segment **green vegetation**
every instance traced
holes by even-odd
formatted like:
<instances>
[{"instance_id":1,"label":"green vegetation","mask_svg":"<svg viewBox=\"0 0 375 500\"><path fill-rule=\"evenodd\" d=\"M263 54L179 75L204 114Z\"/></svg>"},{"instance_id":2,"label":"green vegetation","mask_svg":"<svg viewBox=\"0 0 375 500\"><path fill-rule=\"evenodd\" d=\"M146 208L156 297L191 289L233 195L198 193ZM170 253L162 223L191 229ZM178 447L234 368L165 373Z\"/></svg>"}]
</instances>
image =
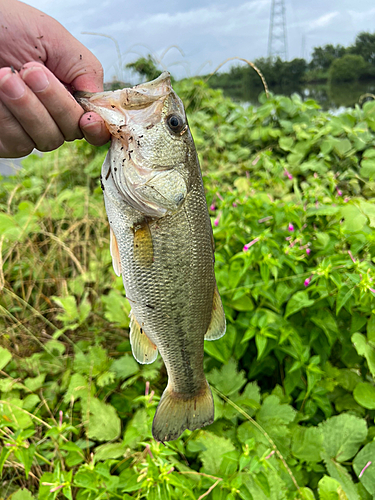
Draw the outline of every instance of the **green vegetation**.
<instances>
[{"instance_id":1,"label":"green vegetation","mask_svg":"<svg viewBox=\"0 0 375 500\"><path fill-rule=\"evenodd\" d=\"M42 157L29 157L16 177L3 179L0 186L0 278L1 372L0 387L0 497L20 500L65 498L78 500L123 499L292 500L367 500L375 496L375 412L375 204L375 102L370 102L336 117L323 112L313 100L302 102L297 96L261 98L259 108L242 108L196 79L176 83L176 88L186 104L190 123L200 157L216 243L216 274L228 321L227 334L218 341L205 343L205 372L215 394L216 422L200 431L186 431L179 440L161 445L151 438L151 422L167 377L161 361L141 366L132 359L128 337L129 311L121 280L113 273L109 251L109 233L98 177L107 148L94 148L83 142L74 142Z\"/></svg>"}]
</instances>

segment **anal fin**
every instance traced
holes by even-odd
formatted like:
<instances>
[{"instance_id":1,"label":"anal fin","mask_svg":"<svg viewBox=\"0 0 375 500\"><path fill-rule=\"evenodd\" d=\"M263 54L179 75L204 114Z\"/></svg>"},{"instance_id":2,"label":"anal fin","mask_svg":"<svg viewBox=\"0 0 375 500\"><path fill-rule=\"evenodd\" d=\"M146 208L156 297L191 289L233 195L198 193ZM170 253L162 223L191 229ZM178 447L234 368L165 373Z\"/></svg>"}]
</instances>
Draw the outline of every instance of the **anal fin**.
<instances>
[{"instance_id":1,"label":"anal fin","mask_svg":"<svg viewBox=\"0 0 375 500\"><path fill-rule=\"evenodd\" d=\"M218 339L222 337L225 333L226 327L226 323L224 311L220 295L216 286L215 288L213 302L211 321L208 328L204 338L209 341Z\"/></svg>"},{"instance_id":2,"label":"anal fin","mask_svg":"<svg viewBox=\"0 0 375 500\"><path fill-rule=\"evenodd\" d=\"M130 314L130 341L134 358L141 364L149 364L155 361L158 351L156 346L147 336L135 318L132 312Z\"/></svg>"},{"instance_id":3,"label":"anal fin","mask_svg":"<svg viewBox=\"0 0 375 500\"><path fill-rule=\"evenodd\" d=\"M122 272L121 263L118 245L116 237L111 227L110 228L110 251L112 259L112 262L115 274L118 276L120 276Z\"/></svg>"}]
</instances>

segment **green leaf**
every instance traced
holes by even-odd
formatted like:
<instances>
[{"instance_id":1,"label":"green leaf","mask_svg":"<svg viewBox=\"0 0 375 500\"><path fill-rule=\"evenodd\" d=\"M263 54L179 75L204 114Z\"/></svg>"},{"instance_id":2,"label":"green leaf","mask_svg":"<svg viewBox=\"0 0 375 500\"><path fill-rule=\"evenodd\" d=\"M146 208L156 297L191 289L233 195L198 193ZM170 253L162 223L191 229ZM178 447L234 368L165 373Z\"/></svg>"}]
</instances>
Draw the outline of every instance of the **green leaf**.
<instances>
[{"instance_id":1,"label":"green leaf","mask_svg":"<svg viewBox=\"0 0 375 500\"><path fill-rule=\"evenodd\" d=\"M319 500L349 500L343 489L341 485L337 480L325 475L319 482L318 485Z\"/></svg>"},{"instance_id":2,"label":"green leaf","mask_svg":"<svg viewBox=\"0 0 375 500\"><path fill-rule=\"evenodd\" d=\"M38 376L34 378L29 378L25 379L24 384L31 392L34 392L42 387L43 384L47 373L43 373Z\"/></svg>"},{"instance_id":3,"label":"green leaf","mask_svg":"<svg viewBox=\"0 0 375 500\"><path fill-rule=\"evenodd\" d=\"M276 426L282 424L286 425L292 422L296 415L296 410L292 407L286 404L280 404L279 398L275 395L271 395L266 397L260 409L257 413L257 421L263 426L269 427Z\"/></svg>"},{"instance_id":4,"label":"green leaf","mask_svg":"<svg viewBox=\"0 0 375 500\"><path fill-rule=\"evenodd\" d=\"M359 333L354 333L351 338L353 344L359 355L365 357L368 364L369 369L372 375L375 376L375 349L367 341L366 337Z\"/></svg>"},{"instance_id":5,"label":"green leaf","mask_svg":"<svg viewBox=\"0 0 375 500\"><path fill-rule=\"evenodd\" d=\"M7 349L0 346L0 370L4 370L3 369L9 362L12 358L12 356L10 352Z\"/></svg>"},{"instance_id":6,"label":"green leaf","mask_svg":"<svg viewBox=\"0 0 375 500\"><path fill-rule=\"evenodd\" d=\"M293 148L294 141L292 137L291 137L284 136L279 139L279 145L281 148L282 149L286 151L291 151Z\"/></svg>"},{"instance_id":7,"label":"green leaf","mask_svg":"<svg viewBox=\"0 0 375 500\"><path fill-rule=\"evenodd\" d=\"M310 307L316 301L309 299L308 291L299 291L293 295L287 304L286 310L285 317L286 318L306 307Z\"/></svg>"},{"instance_id":8,"label":"green leaf","mask_svg":"<svg viewBox=\"0 0 375 500\"><path fill-rule=\"evenodd\" d=\"M369 383L365 382L363 383L359 383L354 389L353 394L354 398L357 402L359 404L363 407L369 409L375 409L375 387Z\"/></svg>"},{"instance_id":9,"label":"green leaf","mask_svg":"<svg viewBox=\"0 0 375 500\"><path fill-rule=\"evenodd\" d=\"M3 446L0 453L0 478L2 477L2 473L5 462L8 458L11 453L12 453L12 449L6 448L8 447Z\"/></svg>"},{"instance_id":10,"label":"green leaf","mask_svg":"<svg viewBox=\"0 0 375 500\"><path fill-rule=\"evenodd\" d=\"M338 315L342 307L346 304L349 299L353 294L355 290L355 288L348 288L347 286L343 286L339 291L337 295L336 304L336 315Z\"/></svg>"},{"instance_id":11,"label":"green leaf","mask_svg":"<svg viewBox=\"0 0 375 500\"><path fill-rule=\"evenodd\" d=\"M201 450L199 454L200 458L202 461L205 472L209 474L218 474L223 460L223 455L236 449L230 440L224 437L217 436L217 435L207 431L202 431L197 438L192 443ZM187 448L191 447L190 442Z\"/></svg>"},{"instance_id":12,"label":"green leaf","mask_svg":"<svg viewBox=\"0 0 375 500\"><path fill-rule=\"evenodd\" d=\"M25 429L33 425L33 423L29 415L22 409L23 401L17 398L13 398L8 401L4 401L1 405L0 419L0 423L2 419L7 426L11 427L16 430L21 429Z\"/></svg>"},{"instance_id":13,"label":"green leaf","mask_svg":"<svg viewBox=\"0 0 375 500\"><path fill-rule=\"evenodd\" d=\"M360 481L366 489L371 495L375 495L375 459L374 461L375 453L375 442L373 441L364 446L359 452L355 458L353 462L353 467L356 474Z\"/></svg>"},{"instance_id":14,"label":"green leaf","mask_svg":"<svg viewBox=\"0 0 375 500\"><path fill-rule=\"evenodd\" d=\"M71 377L67 391L64 396L64 403L70 403L72 399L76 400L80 398L87 398L89 394L89 387L87 378L82 375L76 373ZM95 393L95 388L93 384L91 386L91 394Z\"/></svg>"},{"instance_id":15,"label":"green leaf","mask_svg":"<svg viewBox=\"0 0 375 500\"><path fill-rule=\"evenodd\" d=\"M319 309L316 315L311 316L311 321L321 328L325 333L327 337L329 344L333 345L337 337L338 331L337 325L335 320L332 314L329 310L325 309Z\"/></svg>"},{"instance_id":16,"label":"green leaf","mask_svg":"<svg viewBox=\"0 0 375 500\"><path fill-rule=\"evenodd\" d=\"M28 411L31 412L40 401L40 399L38 395L34 394L30 394L24 398L23 403L23 408Z\"/></svg>"},{"instance_id":17,"label":"green leaf","mask_svg":"<svg viewBox=\"0 0 375 500\"><path fill-rule=\"evenodd\" d=\"M321 453L323 449L323 433L321 428L315 427L304 427L298 426L292 433L293 437L292 452L295 457L302 461L309 462L321 462Z\"/></svg>"},{"instance_id":18,"label":"green leaf","mask_svg":"<svg viewBox=\"0 0 375 500\"><path fill-rule=\"evenodd\" d=\"M16 457L23 465L26 479L28 479L29 474L33 461L36 450L36 446L32 443L28 448L20 447L16 450L15 449L14 453Z\"/></svg>"},{"instance_id":19,"label":"green leaf","mask_svg":"<svg viewBox=\"0 0 375 500\"><path fill-rule=\"evenodd\" d=\"M342 229L347 231L356 232L361 231L367 222L367 216L363 215L357 206L353 204L348 203L342 206L340 212L340 217L345 219L342 225Z\"/></svg>"},{"instance_id":20,"label":"green leaf","mask_svg":"<svg viewBox=\"0 0 375 500\"><path fill-rule=\"evenodd\" d=\"M326 455L338 462L343 462L353 457L357 452L367 435L367 426L365 420L349 414L343 414L329 418L318 427L322 430L323 436L323 445Z\"/></svg>"},{"instance_id":21,"label":"green leaf","mask_svg":"<svg viewBox=\"0 0 375 500\"><path fill-rule=\"evenodd\" d=\"M95 457L96 461L102 460L115 459L125 455L126 449L122 443L108 443L103 445L96 448L95 453Z\"/></svg>"},{"instance_id":22,"label":"green leaf","mask_svg":"<svg viewBox=\"0 0 375 500\"><path fill-rule=\"evenodd\" d=\"M346 139L340 139L336 140L334 145L334 149L338 155L342 158L349 152L352 147L352 146L349 140L345 138Z\"/></svg>"},{"instance_id":23,"label":"green leaf","mask_svg":"<svg viewBox=\"0 0 375 500\"><path fill-rule=\"evenodd\" d=\"M48 483L50 483L54 484L55 480L55 477L53 473L47 472L41 476L39 489L38 500L49 500L51 497L50 493L50 489L53 487L48 484ZM47 483L47 484L43 484L43 483Z\"/></svg>"},{"instance_id":24,"label":"green leaf","mask_svg":"<svg viewBox=\"0 0 375 500\"><path fill-rule=\"evenodd\" d=\"M327 454L322 454L322 457L325 463L327 470L331 477L337 480L340 484L346 495L349 500L361 500L357 492L356 486L353 482L351 477L343 466L342 466L334 460L330 458Z\"/></svg>"},{"instance_id":25,"label":"green leaf","mask_svg":"<svg viewBox=\"0 0 375 500\"><path fill-rule=\"evenodd\" d=\"M365 159L361 161L361 165L360 174L362 176L369 179L373 179L375 176L375 159Z\"/></svg>"},{"instance_id":26,"label":"green leaf","mask_svg":"<svg viewBox=\"0 0 375 500\"><path fill-rule=\"evenodd\" d=\"M99 441L108 441L116 439L119 437L121 428L121 422L114 407L101 401L96 398L91 398L87 403L87 409L90 413L89 421L87 425L87 436L91 439L95 439ZM85 408L83 408L83 416L85 416Z\"/></svg>"},{"instance_id":27,"label":"green leaf","mask_svg":"<svg viewBox=\"0 0 375 500\"><path fill-rule=\"evenodd\" d=\"M228 363L222 366L220 370L214 368L207 376L207 380L215 387L224 394L228 396L238 391L243 387L246 382L245 371L237 372L237 364L234 359L230 359Z\"/></svg>"},{"instance_id":28,"label":"green leaf","mask_svg":"<svg viewBox=\"0 0 375 500\"><path fill-rule=\"evenodd\" d=\"M35 500L35 498L28 489L20 489L11 495L11 499L14 500Z\"/></svg>"},{"instance_id":29,"label":"green leaf","mask_svg":"<svg viewBox=\"0 0 375 500\"><path fill-rule=\"evenodd\" d=\"M121 379L125 379L139 372L140 368L139 364L135 360L133 356L129 354L125 354L125 355L112 362L110 369L115 372L117 377Z\"/></svg>"},{"instance_id":30,"label":"green leaf","mask_svg":"<svg viewBox=\"0 0 375 500\"><path fill-rule=\"evenodd\" d=\"M204 342L204 351L211 356L223 363L227 363L232 356L235 343L236 339L236 330L233 325L228 324L226 332L224 336L219 339L215 341L208 341Z\"/></svg>"},{"instance_id":31,"label":"green leaf","mask_svg":"<svg viewBox=\"0 0 375 500\"><path fill-rule=\"evenodd\" d=\"M367 339L371 342L375 344L375 314L371 314L371 316L367 323Z\"/></svg>"},{"instance_id":32,"label":"green leaf","mask_svg":"<svg viewBox=\"0 0 375 500\"><path fill-rule=\"evenodd\" d=\"M104 315L107 320L112 323L117 323L119 327L124 328L128 328L130 321L129 316L131 307L128 300L117 290L111 290L108 295L105 295L100 298L105 306L105 311Z\"/></svg>"}]
</instances>

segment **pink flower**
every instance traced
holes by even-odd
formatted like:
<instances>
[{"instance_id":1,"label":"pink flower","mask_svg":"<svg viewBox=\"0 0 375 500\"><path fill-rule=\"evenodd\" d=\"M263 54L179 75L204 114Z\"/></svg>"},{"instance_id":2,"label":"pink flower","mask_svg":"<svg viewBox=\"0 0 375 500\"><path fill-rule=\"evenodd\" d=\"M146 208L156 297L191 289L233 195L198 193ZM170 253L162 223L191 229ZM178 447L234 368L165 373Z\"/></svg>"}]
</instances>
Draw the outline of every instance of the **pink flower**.
<instances>
[{"instance_id":1,"label":"pink flower","mask_svg":"<svg viewBox=\"0 0 375 500\"><path fill-rule=\"evenodd\" d=\"M316 171L314 174L314 178L318 178L318 175Z\"/></svg>"},{"instance_id":2,"label":"pink flower","mask_svg":"<svg viewBox=\"0 0 375 500\"><path fill-rule=\"evenodd\" d=\"M217 208L216 207L214 203L212 205L211 203L210 210L213 211Z\"/></svg>"},{"instance_id":3,"label":"pink flower","mask_svg":"<svg viewBox=\"0 0 375 500\"><path fill-rule=\"evenodd\" d=\"M293 232L294 231L294 227L292 223L289 223L288 226L288 230L289 232Z\"/></svg>"},{"instance_id":4,"label":"pink flower","mask_svg":"<svg viewBox=\"0 0 375 500\"><path fill-rule=\"evenodd\" d=\"M375 294L375 289L373 288L369 288L370 291Z\"/></svg>"},{"instance_id":5,"label":"pink flower","mask_svg":"<svg viewBox=\"0 0 375 500\"><path fill-rule=\"evenodd\" d=\"M63 487L67 484L65 483L63 484L58 486L51 489L50 488L50 493L56 492L57 491L63 488L65 488Z\"/></svg>"},{"instance_id":6,"label":"pink flower","mask_svg":"<svg viewBox=\"0 0 375 500\"><path fill-rule=\"evenodd\" d=\"M306 254L309 255L310 255L311 251L310 248L306 248Z\"/></svg>"},{"instance_id":7,"label":"pink flower","mask_svg":"<svg viewBox=\"0 0 375 500\"><path fill-rule=\"evenodd\" d=\"M238 206L236 202L233 202L232 205L235 209L237 206Z\"/></svg>"},{"instance_id":8,"label":"pink flower","mask_svg":"<svg viewBox=\"0 0 375 500\"><path fill-rule=\"evenodd\" d=\"M289 180L293 179L293 175L286 169L285 168L284 175L285 176L287 176Z\"/></svg>"},{"instance_id":9,"label":"pink flower","mask_svg":"<svg viewBox=\"0 0 375 500\"><path fill-rule=\"evenodd\" d=\"M363 474L366 470L372 463L373 462L369 461L367 463L362 470L359 475L358 478L361 478Z\"/></svg>"},{"instance_id":10,"label":"pink flower","mask_svg":"<svg viewBox=\"0 0 375 500\"><path fill-rule=\"evenodd\" d=\"M350 199L351 198L347 197L346 198L345 197L343 201L345 202L343 203L347 203Z\"/></svg>"},{"instance_id":11,"label":"pink flower","mask_svg":"<svg viewBox=\"0 0 375 500\"><path fill-rule=\"evenodd\" d=\"M355 262L356 264L356 261L352 254L352 253L349 249L348 253L350 257L354 264Z\"/></svg>"},{"instance_id":12,"label":"pink flower","mask_svg":"<svg viewBox=\"0 0 375 500\"><path fill-rule=\"evenodd\" d=\"M338 196L342 196L342 192L337 186L336 188Z\"/></svg>"},{"instance_id":13,"label":"pink flower","mask_svg":"<svg viewBox=\"0 0 375 500\"><path fill-rule=\"evenodd\" d=\"M249 250L249 248L257 242L259 241L259 237L258 237L254 239L248 243L244 245L243 250L245 252Z\"/></svg>"},{"instance_id":14,"label":"pink flower","mask_svg":"<svg viewBox=\"0 0 375 500\"><path fill-rule=\"evenodd\" d=\"M312 276L308 277L306 280L305 278L304 285L305 287L309 286L309 285L311 281Z\"/></svg>"},{"instance_id":15,"label":"pink flower","mask_svg":"<svg viewBox=\"0 0 375 500\"><path fill-rule=\"evenodd\" d=\"M216 218L214 221L214 225L217 226L218 226L219 222L219 218Z\"/></svg>"}]
</instances>

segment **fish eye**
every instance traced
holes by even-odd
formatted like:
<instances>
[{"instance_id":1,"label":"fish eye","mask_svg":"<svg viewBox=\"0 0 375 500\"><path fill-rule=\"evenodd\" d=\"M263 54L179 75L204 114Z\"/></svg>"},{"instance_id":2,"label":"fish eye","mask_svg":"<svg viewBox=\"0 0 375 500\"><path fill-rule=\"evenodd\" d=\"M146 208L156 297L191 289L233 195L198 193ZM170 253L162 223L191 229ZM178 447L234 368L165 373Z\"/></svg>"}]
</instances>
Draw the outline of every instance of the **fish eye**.
<instances>
[{"instance_id":1,"label":"fish eye","mask_svg":"<svg viewBox=\"0 0 375 500\"><path fill-rule=\"evenodd\" d=\"M167 119L167 124L171 131L177 133L181 131L185 125L184 121L182 117L178 115L172 114Z\"/></svg>"}]
</instances>

